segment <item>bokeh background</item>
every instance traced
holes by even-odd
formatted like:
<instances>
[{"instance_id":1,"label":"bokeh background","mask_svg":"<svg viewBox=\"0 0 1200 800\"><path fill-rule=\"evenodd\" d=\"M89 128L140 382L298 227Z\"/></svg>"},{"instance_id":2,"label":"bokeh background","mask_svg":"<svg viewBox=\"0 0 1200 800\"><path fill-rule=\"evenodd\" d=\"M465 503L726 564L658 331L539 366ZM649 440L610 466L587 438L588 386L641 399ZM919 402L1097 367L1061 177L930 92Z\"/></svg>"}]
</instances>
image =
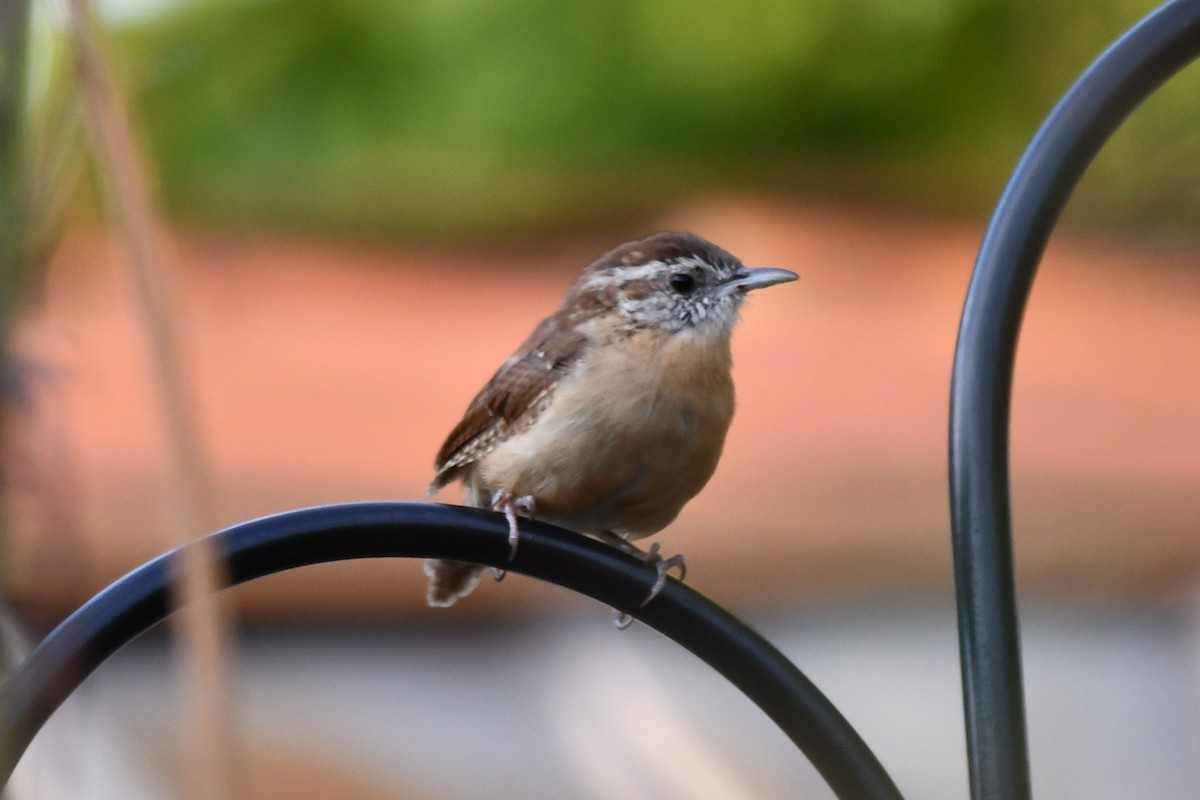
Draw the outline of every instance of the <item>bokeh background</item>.
<instances>
[{"instance_id":1,"label":"bokeh background","mask_svg":"<svg viewBox=\"0 0 1200 800\"><path fill-rule=\"evenodd\" d=\"M1002 0L679 2L675 0L412 0L109 0L91 6L93 38L133 119L133 151L148 175L159 258L191 424L209 475L213 526L301 506L366 499L420 499L438 446L476 390L590 261L618 243L664 229L692 229L751 262L795 269L802 281L753 296L733 343L740 405L720 468L709 486L659 538L665 551L687 554L690 582L765 632L840 705L911 798L962 798L966 780L952 595L945 460L950 365L962 297L987 215L1020 153L1055 100L1108 42L1152 8L1152 3ZM1120 130L1085 177L1050 246L1026 316L1014 387L1013 480L1035 794L1063 798L1187 797L1200 782L1200 641L1195 590L1200 544L1200 70L1175 77ZM229 592L237 632L228 661L237 797L829 797L828 789L760 712L708 670L643 628L614 633L605 608L517 575L487 586L448 612L425 609L418 562L365 562L299 570ZM1 15L0 122L5 361L3 587L13 615L33 638L116 577L166 549L179 491L153 348L163 331L147 326L112 190L123 170L99 157L71 4L11 2ZM194 692L165 632L148 637L102 668L51 722L20 772L20 797L174 797L187 749L182 699Z\"/></svg>"}]
</instances>

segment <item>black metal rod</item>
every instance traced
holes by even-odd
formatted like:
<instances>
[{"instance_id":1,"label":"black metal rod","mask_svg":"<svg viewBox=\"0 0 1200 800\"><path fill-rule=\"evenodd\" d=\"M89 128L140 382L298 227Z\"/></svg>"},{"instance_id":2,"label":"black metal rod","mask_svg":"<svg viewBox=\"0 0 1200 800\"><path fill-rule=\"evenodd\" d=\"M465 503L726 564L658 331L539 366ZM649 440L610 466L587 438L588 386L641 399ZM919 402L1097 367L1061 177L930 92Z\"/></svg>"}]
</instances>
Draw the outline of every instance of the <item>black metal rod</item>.
<instances>
[{"instance_id":1,"label":"black metal rod","mask_svg":"<svg viewBox=\"0 0 1200 800\"><path fill-rule=\"evenodd\" d=\"M1018 331L1034 275L1053 226L1082 173L1120 122L1164 81L1200 54L1200 0L1175 0L1156 9L1103 53L1069 90L1047 118L1017 166L997 206L981 246L964 305L954 365L950 421L951 507L964 697L972 798L976 800L1024 800L1031 796L1014 583L1008 452L1011 387Z\"/></svg>"},{"instance_id":2,"label":"black metal rod","mask_svg":"<svg viewBox=\"0 0 1200 800\"><path fill-rule=\"evenodd\" d=\"M505 568L565 586L635 616L694 653L737 686L773 719L808 757L839 798L858 800L899 800L901 795L874 755L840 713L796 667L764 639L720 607L680 582L672 580L645 609L638 608L654 583L654 573L637 560L597 541L543 524L523 521L518 558L508 564L507 524L501 516L487 511L425 503L367 503L330 506L300 510L247 522L215 534L211 551L224 559L232 585L300 566L340 560L380 557L429 557L455 559ZM0 783L5 783L23 752L53 711L109 656L168 616L167 591L179 568L178 550L145 564L103 590L52 631L0 689Z\"/></svg>"}]
</instances>

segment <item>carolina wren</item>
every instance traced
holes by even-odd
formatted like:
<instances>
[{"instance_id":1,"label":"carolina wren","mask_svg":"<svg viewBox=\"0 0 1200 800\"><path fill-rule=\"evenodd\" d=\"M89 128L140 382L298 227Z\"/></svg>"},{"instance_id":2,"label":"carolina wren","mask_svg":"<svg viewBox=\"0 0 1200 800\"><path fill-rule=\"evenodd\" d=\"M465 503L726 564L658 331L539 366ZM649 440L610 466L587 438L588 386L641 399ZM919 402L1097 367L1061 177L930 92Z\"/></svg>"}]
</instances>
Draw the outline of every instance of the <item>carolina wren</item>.
<instances>
[{"instance_id":1,"label":"carolina wren","mask_svg":"<svg viewBox=\"0 0 1200 800\"><path fill-rule=\"evenodd\" d=\"M647 602L661 589L670 567L684 568L682 557L659 557L657 543L647 552L629 543L665 528L708 481L717 465L734 410L730 338L747 291L797 279L795 272L772 268L747 268L732 254L690 233L661 233L614 249L586 268L555 313L543 320L476 396L439 451L428 496L456 479L465 485L468 504L505 512L514 556L519 540L517 512L610 542L654 565L660 576ZM470 592L480 579L481 566L429 559L427 603L447 607Z\"/></svg>"}]
</instances>

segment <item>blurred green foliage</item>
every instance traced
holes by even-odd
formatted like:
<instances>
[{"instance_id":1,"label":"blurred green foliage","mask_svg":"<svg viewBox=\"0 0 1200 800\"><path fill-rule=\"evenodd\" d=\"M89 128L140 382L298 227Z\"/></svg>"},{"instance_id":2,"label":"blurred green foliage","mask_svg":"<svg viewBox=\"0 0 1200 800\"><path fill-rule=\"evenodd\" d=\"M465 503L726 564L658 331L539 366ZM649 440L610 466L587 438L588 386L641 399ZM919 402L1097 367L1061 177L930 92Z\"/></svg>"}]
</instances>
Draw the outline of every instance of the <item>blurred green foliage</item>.
<instances>
[{"instance_id":1,"label":"blurred green foliage","mask_svg":"<svg viewBox=\"0 0 1200 800\"><path fill-rule=\"evenodd\" d=\"M23 293L41 269L58 239L70 201L74 198L82 165L78 112L70 77L70 65L60 30L52 22L43 6L22 0L0 3L0 339L6 334ZM5 356L0 344L0 362Z\"/></svg>"},{"instance_id":2,"label":"blurred green foliage","mask_svg":"<svg viewBox=\"0 0 1200 800\"><path fill-rule=\"evenodd\" d=\"M118 41L170 207L185 219L211 225L284 228L387 236L482 237L640 215L693 191L739 189L847 198L969 213L987 211L1020 152L1053 102L1102 47L1152 6L1130 0L1039 2L1032 0L725 0L339 0L207 0L122 28ZM1200 217L1198 75L1185 73L1105 154L1075 216L1100 224L1185 224Z\"/></svg>"},{"instance_id":3,"label":"blurred green foliage","mask_svg":"<svg viewBox=\"0 0 1200 800\"><path fill-rule=\"evenodd\" d=\"M29 23L27 3L13 2L0 7L0 331L6 331L25 270L23 227L25 223L27 201L22 167L25 143L22 136L26 89L25 61ZM3 368L6 345L0 333L0 372Z\"/></svg>"}]
</instances>

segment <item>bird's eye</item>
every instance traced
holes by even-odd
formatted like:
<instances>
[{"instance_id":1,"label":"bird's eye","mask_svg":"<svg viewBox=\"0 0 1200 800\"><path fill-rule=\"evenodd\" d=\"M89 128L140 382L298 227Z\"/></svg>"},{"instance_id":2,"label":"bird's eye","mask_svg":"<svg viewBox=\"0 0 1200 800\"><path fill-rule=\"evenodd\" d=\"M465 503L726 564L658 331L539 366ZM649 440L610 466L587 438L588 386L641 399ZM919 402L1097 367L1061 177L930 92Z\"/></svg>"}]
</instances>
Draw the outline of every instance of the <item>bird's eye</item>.
<instances>
[{"instance_id":1,"label":"bird's eye","mask_svg":"<svg viewBox=\"0 0 1200 800\"><path fill-rule=\"evenodd\" d=\"M673 273L669 279L669 283L672 289L679 294L684 295L688 295L694 290L696 282L692 275L685 273Z\"/></svg>"}]
</instances>

